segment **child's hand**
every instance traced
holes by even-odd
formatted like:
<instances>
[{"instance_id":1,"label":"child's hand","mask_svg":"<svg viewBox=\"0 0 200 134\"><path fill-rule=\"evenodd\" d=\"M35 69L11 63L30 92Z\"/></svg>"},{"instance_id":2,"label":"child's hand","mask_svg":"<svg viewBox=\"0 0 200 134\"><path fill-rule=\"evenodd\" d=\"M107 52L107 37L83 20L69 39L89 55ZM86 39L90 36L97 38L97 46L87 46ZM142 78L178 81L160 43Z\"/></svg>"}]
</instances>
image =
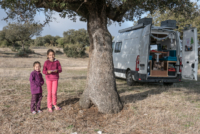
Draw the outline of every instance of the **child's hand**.
<instances>
[{"instance_id":1,"label":"child's hand","mask_svg":"<svg viewBox=\"0 0 200 134\"><path fill-rule=\"evenodd\" d=\"M49 74L53 71L50 70L48 70L47 73Z\"/></svg>"},{"instance_id":2,"label":"child's hand","mask_svg":"<svg viewBox=\"0 0 200 134\"><path fill-rule=\"evenodd\" d=\"M56 70L52 71L56 73L57 72L58 72L57 68Z\"/></svg>"}]
</instances>

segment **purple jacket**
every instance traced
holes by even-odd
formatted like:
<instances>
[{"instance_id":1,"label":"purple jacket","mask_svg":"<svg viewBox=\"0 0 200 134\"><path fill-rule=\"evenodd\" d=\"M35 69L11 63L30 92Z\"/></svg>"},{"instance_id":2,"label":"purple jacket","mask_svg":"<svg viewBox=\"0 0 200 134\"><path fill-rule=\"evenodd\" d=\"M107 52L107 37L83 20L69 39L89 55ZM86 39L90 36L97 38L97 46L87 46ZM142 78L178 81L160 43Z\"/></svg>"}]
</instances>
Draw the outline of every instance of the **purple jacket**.
<instances>
[{"instance_id":1,"label":"purple jacket","mask_svg":"<svg viewBox=\"0 0 200 134\"><path fill-rule=\"evenodd\" d=\"M30 76L30 80L29 78L30 82L31 94L37 94L42 93L42 85L44 84L44 80L41 73L40 74L40 70L39 72L34 70L35 71L31 72Z\"/></svg>"},{"instance_id":2,"label":"purple jacket","mask_svg":"<svg viewBox=\"0 0 200 134\"><path fill-rule=\"evenodd\" d=\"M46 60L43 66L43 74L45 74L46 81L47 80L58 80L59 78L59 73L63 72L62 71L62 69L59 61L55 59L52 63L50 60ZM59 71L57 72L53 72L50 74L47 73L48 70L55 70L56 69Z\"/></svg>"}]
</instances>

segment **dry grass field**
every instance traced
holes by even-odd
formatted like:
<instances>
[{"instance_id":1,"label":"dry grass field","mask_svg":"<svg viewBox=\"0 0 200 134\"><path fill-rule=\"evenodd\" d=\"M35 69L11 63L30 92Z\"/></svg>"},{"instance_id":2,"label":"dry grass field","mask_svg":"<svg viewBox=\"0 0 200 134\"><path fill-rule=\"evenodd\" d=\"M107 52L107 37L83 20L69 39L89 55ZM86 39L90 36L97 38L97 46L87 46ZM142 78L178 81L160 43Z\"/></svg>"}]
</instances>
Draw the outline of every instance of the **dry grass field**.
<instances>
[{"instance_id":1,"label":"dry grass field","mask_svg":"<svg viewBox=\"0 0 200 134\"><path fill-rule=\"evenodd\" d=\"M33 50L37 53L29 56L29 58L18 58L14 56L16 54L7 49L0 49L0 133L5 134L17 134L21 133L26 134L32 134L36 133L45 134L69 134L76 132L79 134L97 134L97 131L101 131L105 134L200 134L200 80L196 82L192 82L186 81L182 83L175 84L170 87L166 87L159 84L147 84L139 83L134 86L129 87L124 80L117 79L117 88L124 106L123 110L119 113L115 114L104 114L98 113L97 107L93 106L89 109L81 109L78 105L79 98L85 87L86 80L87 66L88 58L80 59L67 58L63 55L56 55L56 57L61 63L63 71L60 75L58 90L58 105L63 109L60 111L55 111L52 113L48 113L46 105L47 105L47 99L46 84L43 85L43 94L42 107L43 113L35 115L30 114L30 102L31 96L30 92L29 77L32 70L33 70L32 65L34 61L39 61L43 64L46 59L46 53L47 49L43 48Z\"/></svg>"}]
</instances>

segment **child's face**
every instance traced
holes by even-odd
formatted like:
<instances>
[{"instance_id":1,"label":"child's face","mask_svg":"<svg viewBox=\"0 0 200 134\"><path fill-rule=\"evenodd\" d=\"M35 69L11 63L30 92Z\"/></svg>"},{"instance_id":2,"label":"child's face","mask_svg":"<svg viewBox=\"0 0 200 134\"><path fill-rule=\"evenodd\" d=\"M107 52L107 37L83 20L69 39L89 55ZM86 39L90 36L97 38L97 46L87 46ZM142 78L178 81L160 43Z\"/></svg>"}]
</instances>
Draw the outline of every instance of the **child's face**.
<instances>
[{"instance_id":1,"label":"child's face","mask_svg":"<svg viewBox=\"0 0 200 134\"><path fill-rule=\"evenodd\" d=\"M41 68L39 64L35 64L34 68L36 71L40 71L40 67Z\"/></svg>"},{"instance_id":2,"label":"child's face","mask_svg":"<svg viewBox=\"0 0 200 134\"><path fill-rule=\"evenodd\" d=\"M49 60L53 60L55 56L53 52L50 52L48 55Z\"/></svg>"}]
</instances>

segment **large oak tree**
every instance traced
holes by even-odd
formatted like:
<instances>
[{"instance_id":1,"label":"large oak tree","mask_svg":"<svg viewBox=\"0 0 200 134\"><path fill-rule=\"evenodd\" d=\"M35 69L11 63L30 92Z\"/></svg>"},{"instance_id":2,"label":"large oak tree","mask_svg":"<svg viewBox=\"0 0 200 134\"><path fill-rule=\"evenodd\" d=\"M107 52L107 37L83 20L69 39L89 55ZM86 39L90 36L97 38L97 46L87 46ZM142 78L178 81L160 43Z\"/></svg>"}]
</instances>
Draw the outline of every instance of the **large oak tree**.
<instances>
[{"instance_id":1,"label":"large oak tree","mask_svg":"<svg viewBox=\"0 0 200 134\"><path fill-rule=\"evenodd\" d=\"M122 22L126 20L132 21L136 17L138 17L145 12L150 11L152 14L154 10L159 10L164 13L166 9L172 9L178 13L182 13L186 15L190 15L190 10L192 3L188 0L1 0L1 8L5 9L8 15L5 19L12 18L20 18L24 19L27 15L32 20L38 11L44 10L47 17L47 23L51 18L47 15L48 9L52 11L60 12L61 17L67 17L65 15L75 21L76 15L80 16L82 20L87 22L87 28L89 36L90 47L89 54L89 58L87 80L86 88L83 93L79 102L80 106L84 108L89 108L92 103L98 107L99 112L108 113L116 113L120 111L123 107L118 94L115 81L113 64L111 43L112 41L112 37L106 26L112 22ZM66 23L66 27L68 26Z\"/></svg>"}]
</instances>

